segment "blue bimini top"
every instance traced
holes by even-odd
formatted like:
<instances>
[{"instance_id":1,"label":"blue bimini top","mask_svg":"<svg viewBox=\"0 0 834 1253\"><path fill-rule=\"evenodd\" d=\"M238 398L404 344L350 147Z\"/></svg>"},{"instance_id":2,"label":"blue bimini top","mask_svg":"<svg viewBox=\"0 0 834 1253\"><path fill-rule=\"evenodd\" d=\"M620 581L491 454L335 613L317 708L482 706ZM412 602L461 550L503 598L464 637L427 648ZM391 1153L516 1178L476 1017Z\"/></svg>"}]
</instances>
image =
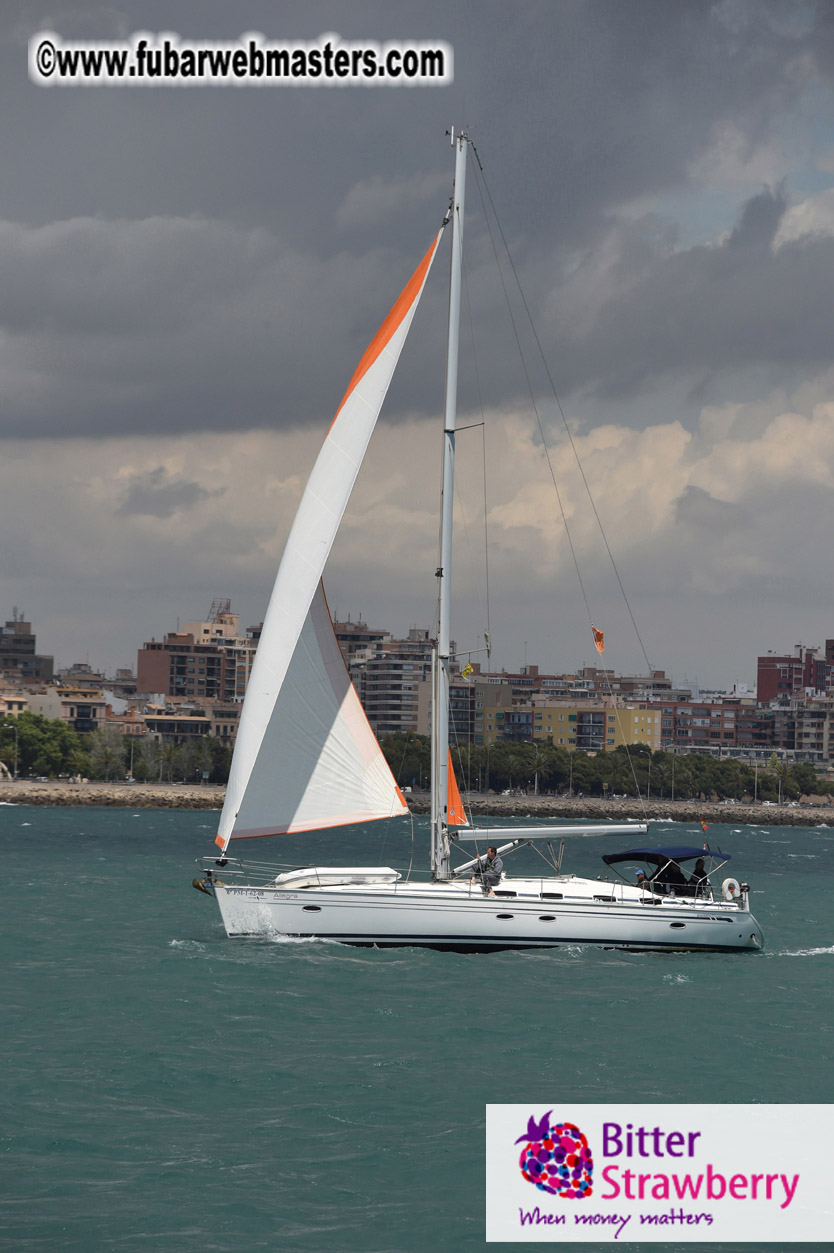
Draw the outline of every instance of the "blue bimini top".
<instances>
[{"instance_id":1,"label":"blue bimini top","mask_svg":"<svg viewBox=\"0 0 834 1253\"><path fill-rule=\"evenodd\" d=\"M634 849L619 853L603 855L602 860L609 865L631 860L641 860L660 867L664 865L671 860L678 862L705 858L719 859L725 862L731 860L731 855L719 851L689 846L663 847Z\"/></svg>"}]
</instances>

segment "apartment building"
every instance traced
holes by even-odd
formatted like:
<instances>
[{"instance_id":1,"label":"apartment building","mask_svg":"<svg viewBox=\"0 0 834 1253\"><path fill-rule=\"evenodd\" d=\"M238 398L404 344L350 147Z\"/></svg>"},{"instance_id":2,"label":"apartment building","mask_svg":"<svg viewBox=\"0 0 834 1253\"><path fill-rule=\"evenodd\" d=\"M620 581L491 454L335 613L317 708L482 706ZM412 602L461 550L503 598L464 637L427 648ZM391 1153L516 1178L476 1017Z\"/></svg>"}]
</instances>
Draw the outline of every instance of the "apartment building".
<instances>
[{"instance_id":1,"label":"apartment building","mask_svg":"<svg viewBox=\"0 0 834 1253\"><path fill-rule=\"evenodd\" d=\"M260 634L260 627L251 627L241 636L238 615L231 612L230 601L216 600L206 621L185 623L181 631L168 633L160 643L152 639L138 652L136 687L141 693L157 693L174 698L241 702L245 694Z\"/></svg>"},{"instance_id":2,"label":"apartment building","mask_svg":"<svg viewBox=\"0 0 834 1253\"><path fill-rule=\"evenodd\" d=\"M51 682L53 677L54 659L50 656L39 655L36 651L36 637L29 622L14 609L13 619L0 628L0 681L7 685L12 684L18 686Z\"/></svg>"},{"instance_id":3,"label":"apartment building","mask_svg":"<svg viewBox=\"0 0 834 1253\"><path fill-rule=\"evenodd\" d=\"M333 628L345 662L350 667L353 662L365 660L387 641L391 639L391 632L370 628L361 619L357 622L345 621L333 621Z\"/></svg>"},{"instance_id":4,"label":"apartment building","mask_svg":"<svg viewBox=\"0 0 834 1253\"><path fill-rule=\"evenodd\" d=\"M834 679L834 640L826 640L824 655L816 646L808 647L802 644L795 645L792 653L782 655L771 652L757 658L757 701L763 705L775 700L786 700L804 690L824 692L830 688Z\"/></svg>"},{"instance_id":5,"label":"apartment building","mask_svg":"<svg viewBox=\"0 0 834 1253\"><path fill-rule=\"evenodd\" d=\"M430 682L433 645L427 629L411 628L406 639L385 638L369 645L367 650L358 650L350 667L350 673L370 724L377 735L418 730L421 686Z\"/></svg>"}]
</instances>

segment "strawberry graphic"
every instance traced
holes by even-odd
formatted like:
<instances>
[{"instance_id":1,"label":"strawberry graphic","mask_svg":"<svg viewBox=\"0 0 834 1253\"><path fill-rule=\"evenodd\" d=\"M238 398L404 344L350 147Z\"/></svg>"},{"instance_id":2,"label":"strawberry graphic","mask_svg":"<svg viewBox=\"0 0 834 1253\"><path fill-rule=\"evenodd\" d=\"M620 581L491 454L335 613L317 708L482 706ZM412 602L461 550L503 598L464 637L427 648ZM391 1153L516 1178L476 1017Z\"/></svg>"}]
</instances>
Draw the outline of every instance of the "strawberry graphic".
<instances>
[{"instance_id":1,"label":"strawberry graphic","mask_svg":"<svg viewBox=\"0 0 834 1253\"><path fill-rule=\"evenodd\" d=\"M519 1161L522 1176L542 1191L570 1199L583 1199L592 1195L593 1164L592 1153L585 1136L575 1124L561 1122L551 1125L550 1118L551 1110L537 1122L533 1116L529 1117L527 1130L515 1143L524 1142Z\"/></svg>"}]
</instances>

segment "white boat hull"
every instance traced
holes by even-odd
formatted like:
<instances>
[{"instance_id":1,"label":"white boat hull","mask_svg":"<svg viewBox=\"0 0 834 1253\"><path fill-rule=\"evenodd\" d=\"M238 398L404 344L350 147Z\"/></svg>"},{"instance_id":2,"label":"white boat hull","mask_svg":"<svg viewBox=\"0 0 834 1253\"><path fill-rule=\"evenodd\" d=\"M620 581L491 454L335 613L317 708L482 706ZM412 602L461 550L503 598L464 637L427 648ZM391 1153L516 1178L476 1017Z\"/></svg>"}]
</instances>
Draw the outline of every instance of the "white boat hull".
<instances>
[{"instance_id":1,"label":"white boat hull","mask_svg":"<svg viewBox=\"0 0 834 1253\"><path fill-rule=\"evenodd\" d=\"M457 950L554 947L570 945L589 945L646 950L760 950L763 946L762 930L748 909L735 904L667 899L659 904L629 888L619 892L612 884L574 881L595 888L599 898L551 899L558 887L570 889L570 881L547 881L550 897L523 895L515 881L505 879L498 891L519 890L518 896L485 897L479 889L456 883L313 887L295 891L272 886L213 884L223 921L229 937L326 939L356 945L396 946L415 945Z\"/></svg>"}]
</instances>

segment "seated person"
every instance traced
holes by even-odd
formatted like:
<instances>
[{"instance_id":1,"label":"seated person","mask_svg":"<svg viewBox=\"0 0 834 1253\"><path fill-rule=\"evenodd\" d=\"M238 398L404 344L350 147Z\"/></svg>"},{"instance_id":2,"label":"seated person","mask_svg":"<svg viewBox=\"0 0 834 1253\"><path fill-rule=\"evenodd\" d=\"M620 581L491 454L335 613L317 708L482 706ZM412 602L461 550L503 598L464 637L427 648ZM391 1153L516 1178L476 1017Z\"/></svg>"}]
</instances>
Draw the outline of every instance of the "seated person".
<instances>
[{"instance_id":1,"label":"seated person","mask_svg":"<svg viewBox=\"0 0 834 1253\"><path fill-rule=\"evenodd\" d=\"M681 890L688 886L687 880L677 862L670 859L657 871L652 880L653 885L662 889L669 893L673 891L680 896L687 893Z\"/></svg>"},{"instance_id":2,"label":"seated person","mask_svg":"<svg viewBox=\"0 0 834 1253\"><path fill-rule=\"evenodd\" d=\"M473 884L480 880L485 894L494 896L493 887L500 881L503 870L503 863L497 852L497 848L489 845L486 858L479 859L479 863L474 869L470 881Z\"/></svg>"},{"instance_id":3,"label":"seated person","mask_svg":"<svg viewBox=\"0 0 834 1253\"><path fill-rule=\"evenodd\" d=\"M693 895L699 896L706 896L710 890L711 886L703 858L699 858L696 862L693 874L688 882Z\"/></svg>"}]
</instances>

